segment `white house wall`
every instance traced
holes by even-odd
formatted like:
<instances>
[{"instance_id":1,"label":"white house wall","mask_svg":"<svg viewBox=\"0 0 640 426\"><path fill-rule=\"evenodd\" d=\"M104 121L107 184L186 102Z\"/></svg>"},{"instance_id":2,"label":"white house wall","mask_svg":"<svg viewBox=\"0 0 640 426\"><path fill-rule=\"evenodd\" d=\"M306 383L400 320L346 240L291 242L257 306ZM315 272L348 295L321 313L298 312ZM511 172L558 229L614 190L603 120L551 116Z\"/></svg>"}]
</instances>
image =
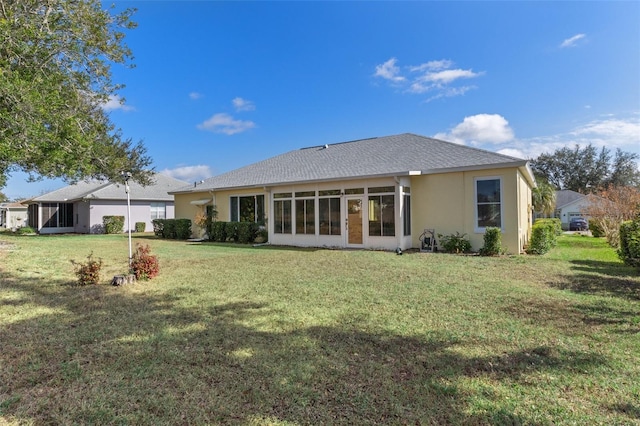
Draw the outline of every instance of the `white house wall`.
<instances>
[{"instance_id":1,"label":"white house wall","mask_svg":"<svg viewBox=\"0 0 640 426\"><path fill-rule=\"evenodd\" d=\"M89 208L89 228L91 233L95 233L101 231L103 226L103 216L124 216L125 220L124 231L135 230L135 222L144 222L146 225L145 231L149 232L153 230L150 203L149 201L131 201L130 205L131 209L131 224L129 226L126 200L121 201L115 200L91 200ZM173 202L164 202L166 206L165 218L170 219L175 218L175 210Z\"/></svg>"}]
</instances>

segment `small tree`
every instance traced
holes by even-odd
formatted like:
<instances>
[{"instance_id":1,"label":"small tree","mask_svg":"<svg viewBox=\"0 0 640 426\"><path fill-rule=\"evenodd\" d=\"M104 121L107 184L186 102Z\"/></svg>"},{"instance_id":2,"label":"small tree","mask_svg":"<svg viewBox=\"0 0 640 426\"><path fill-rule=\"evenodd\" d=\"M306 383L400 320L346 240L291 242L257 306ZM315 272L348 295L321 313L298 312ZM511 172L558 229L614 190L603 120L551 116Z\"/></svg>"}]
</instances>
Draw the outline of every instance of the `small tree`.
<instances>
[{"instance_id":1,"label":"small tree","mask_svg":"<svg viewBox=\"0 0 640 426\"><path fill-rule=\"evenodd\" d=\"M97 260L93 259L93 253L90 253L87 258L87 262L77 262L71 259L71 262L74 266L74 271L78 279L78 284L82 286L99 284L100 276L100 271L102 267L102 259Z\"/></svg>"},{"instance_id":2,"label":"small tree","mask_svg":"<svg viewBox=\"0 0 640 426\"><path fill-rule=\"evenodd\" d=\"M554 211L556 203L556 188L548 182L542 178L536 178L536 188L533 189L532 194L532 201L534 212L541 214L545 217L549 217Z\"/></svg>"}]
</instances>

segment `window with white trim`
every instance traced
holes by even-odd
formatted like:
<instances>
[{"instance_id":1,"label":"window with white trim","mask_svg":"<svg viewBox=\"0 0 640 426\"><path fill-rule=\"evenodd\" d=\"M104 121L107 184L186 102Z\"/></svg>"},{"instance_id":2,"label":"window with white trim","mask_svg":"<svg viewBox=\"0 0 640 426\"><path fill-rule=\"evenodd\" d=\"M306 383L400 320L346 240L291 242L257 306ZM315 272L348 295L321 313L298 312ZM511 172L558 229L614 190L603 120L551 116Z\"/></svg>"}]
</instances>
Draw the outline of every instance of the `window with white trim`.
<instances>
[{"instance_id":1,"label":"window with white trim","mask_svg":"<svg viewBox=\"0 0 640 426\"><path fill-rule=\"evenodd\" d=\"M502 179L494 177L492 178L476 178L475 183L476 205L476 231L482 231L487 227L495 227L502 228Z\"/></svg>"},{"instance_id":2,"label":"window with white trim","mask_svg":"<svg viewBox=\"0 0 640 426\"><path fill-rule=\"evenodd\" d=\"M315 235L315 191L306 191L304 192L295 192L296 224L296 234L306 234Z\"/></svg>"},{"instance_id":3,"label":"window with white trim","mask_svg":"<svg viewBox=\"0 0 640 426\"><path fill-rule=\"evenodd\" d=\"M340 190L325 190L323 191L319 191L319 198L318 202L319 210L318 214L319 218L319 235L341 235L341 230L340 213L341 205Z\"/></svg>"},{"instance_id":4,"label":"window with white trim","mask_svg":"<svg viewBox=\"0 0 640 426\"><path fill-rule=\"evenodd\" d=\"M166 217L166 203L162 202L151 202L150 205L150 212L151 220L158 219L165 219Z\"/></svg>"},{"instance_id":5,"label":"window with white trim","mask_svg":"<svg viewBox=\"0 0 640 426\"><path fill-rule=\"evenodd\" d=\"M273 205L274 203L274 234L292 234L292 193L275 193L273 196L274 200Z\"/></svg>"},{"instance_id":6,"label":"window with white trim","mask_svg":"<svg viewBox=\"0 0 640 426\"><path fill-rule=\"evenodd\" d=\"M264 197L263 193L258 195L242 196L234 196L230 197L230 222L250 222L263 223L265 215L264 212Z\"/></svg>"},{"instance_id":7,"label":"window with white trim","mask_svg":"<svg viewBox=\"0 0 640 426\"><path fill-rule=\"evenodd\" d=\"M385 187L372 187L368 188L369 216L369 236L395 236L395 187L391 186ZM385 193L389 194L383 195Z\"/></svg>"}]
</instances>

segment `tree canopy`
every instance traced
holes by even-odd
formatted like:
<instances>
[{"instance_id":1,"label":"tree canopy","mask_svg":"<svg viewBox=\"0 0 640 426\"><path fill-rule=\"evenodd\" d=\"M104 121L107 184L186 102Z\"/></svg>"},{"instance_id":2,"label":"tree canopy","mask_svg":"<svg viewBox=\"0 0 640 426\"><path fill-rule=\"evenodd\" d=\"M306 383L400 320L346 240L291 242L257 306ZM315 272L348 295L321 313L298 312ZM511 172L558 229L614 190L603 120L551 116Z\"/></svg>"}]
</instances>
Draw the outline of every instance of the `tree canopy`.
<instances>
[{"instance_id":1,"label":"tree canopy","mask_svg":"<svg viewBox=\"0 0 640 426\"><path fill-rule=\"evenodd\" d=\"M636 161L640 157L636 154L622 151L618 147L613 158L610 150L604 147L599 151L591 144L583 148L577 145L573 148L566 148L557 149L553 154L545 153L531 161L532 169L537 176L547 181L558 189L567 189L586 194L593 193L604 187L613 186L640 186L640 173Z\"/></svg>"},{"instance_id":2,"label":"tree canopy","mask_svg":"<svg viewBox=\"0 0 640 426\"><path fill-rule=\"evenodd\" d=\"M122 171L130 171L135 179L142 183L149 183L151 161L143 144L124 139L102 107L122 87L112 82L111 64L130 65L131 52L124 42L124 31L136 27L131 19L132 9L113 15L110 10L102 10L99 0L0 0L0 188L5 185L7 176L13 171L22 170L35 179L40 177L61 178L71 182L87 178L116 180Z\"/></svg>"}]
</instances>

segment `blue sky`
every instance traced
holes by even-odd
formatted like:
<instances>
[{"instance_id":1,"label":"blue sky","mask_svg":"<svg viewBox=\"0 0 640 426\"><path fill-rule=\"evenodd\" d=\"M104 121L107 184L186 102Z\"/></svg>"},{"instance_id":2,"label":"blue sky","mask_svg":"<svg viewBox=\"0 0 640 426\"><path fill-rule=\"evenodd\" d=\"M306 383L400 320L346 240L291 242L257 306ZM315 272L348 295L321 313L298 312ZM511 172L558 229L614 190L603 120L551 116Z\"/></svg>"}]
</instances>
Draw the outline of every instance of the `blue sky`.
<instances>
[{"instance_id":1,"label":"blue sky","mask_svg":"<svg viewBox=\"0 0 640 426\"><path fill-rule=\"evenodd\" d=\"M105 106L116 126L129 138L145 142L156 170L187 181L196 181L297 148L409 132L527 158L565 146L590 143L640 154L640 2L228 2L116 1L116 8L137 7L138 28L128 33L126 41L133 52L135 68L113 67L114 81L127 85L121 92L122 104L117 99ZM24 175L16 172L2 191L11 198L32 196L66 185L58 179L26 184Z\"/></svg>"}]
</instances>

